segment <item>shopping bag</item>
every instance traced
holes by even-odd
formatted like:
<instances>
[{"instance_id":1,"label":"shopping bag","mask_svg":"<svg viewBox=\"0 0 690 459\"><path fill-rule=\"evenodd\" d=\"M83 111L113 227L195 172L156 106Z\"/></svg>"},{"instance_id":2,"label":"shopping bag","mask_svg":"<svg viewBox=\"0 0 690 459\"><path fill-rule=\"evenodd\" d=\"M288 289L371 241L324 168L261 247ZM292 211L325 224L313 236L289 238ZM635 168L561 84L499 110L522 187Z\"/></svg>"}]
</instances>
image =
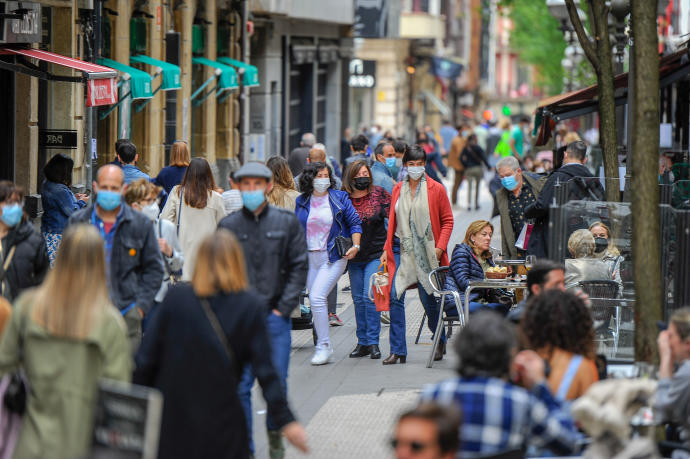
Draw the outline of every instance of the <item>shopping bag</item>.
<instances>
[{"instance_id":1,"label":"shopping bag","mask_svg":"<svg viewBox=\"0 0 690 459\"><path fill-rule=\"evenodd\" d=\"M390 291L389 276L386 263L381 263L377 269L377 272L370 277L369 288L369 299L374 302L376 306L376 311L390 311Z\"/></svg>"},{"instance_id":2,"label":"shopping bag","mask_svg":"<svg viewBox=\"0 0 690 459\"><path fill-rule=\"evenodd\" d=\"M534 224L529 223L525 223L515 244L518 249L525 250L527 249L529 240L534 227Z\"/></svg>"}]
</instances>

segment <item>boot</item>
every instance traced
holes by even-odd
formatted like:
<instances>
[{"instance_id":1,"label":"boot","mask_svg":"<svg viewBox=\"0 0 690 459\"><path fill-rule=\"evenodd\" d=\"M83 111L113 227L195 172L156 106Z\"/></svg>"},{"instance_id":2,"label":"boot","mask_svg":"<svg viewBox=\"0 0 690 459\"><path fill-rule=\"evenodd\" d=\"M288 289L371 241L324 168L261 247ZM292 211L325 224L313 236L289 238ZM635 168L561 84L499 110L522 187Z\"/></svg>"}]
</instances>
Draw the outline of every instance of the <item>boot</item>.
<instances>
[{"instance_id":1,"label":"boot","mask_svg":"<svg viewBox=\"0 0 690 459\"><path fill-rule=\"evenodd\" d=\"M370 358L373 359L380 359L381 357L381 353L378 345L371 345L370 348Z\"/></svg>"},{"instance_id":2,"label":"boot","mask_svg":"<svg viewBox=\"0 0 690 459\"><path fill-rule=\"evenodd\" d=\"M445 342L439 342L439 343L434 356L434 361L439 361L443 359L443 355L445 354Z\"/></svg>"},{"instance_id":3,"label":"boot","mask_svg":"<svg viewBox=\"0 0 690 459\"><path fill-rule=\"evenodd\" d=\"M363 345L357 344L354 350L350 353L349 357L352 358L364 357L365 356L370 355L371 351L371 347L367 345Z\"/></svg>"},{"instance_id":4,"label":"boot","mask_svg":"<svg viewBox=\"0 0 690 459\"><path fill-rule=\"evenodd\" d=\"M285 455L285 447L283 441L282 435L280 431L268 430L269 450L269 455L270 459L284 459Z\"/></svg>"}]
</instances>

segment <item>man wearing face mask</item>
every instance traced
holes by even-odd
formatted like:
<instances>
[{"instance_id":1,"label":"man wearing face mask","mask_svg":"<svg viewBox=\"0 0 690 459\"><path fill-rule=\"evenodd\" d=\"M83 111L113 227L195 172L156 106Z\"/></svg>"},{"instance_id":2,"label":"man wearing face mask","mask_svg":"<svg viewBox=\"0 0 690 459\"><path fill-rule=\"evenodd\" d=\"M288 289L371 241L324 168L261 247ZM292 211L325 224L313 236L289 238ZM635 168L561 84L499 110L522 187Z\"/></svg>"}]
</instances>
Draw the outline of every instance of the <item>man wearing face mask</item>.
<instances>
[{"instance_id":1,"label":"man wearing face mask","mask_svg":"<svg viewBox=\"0 0 690 459\"><path fill-rule=\"evenodd\" d=\"M507 156L498 161L496 171L501 180L502 187L497 192L496 197L497 205L501 219L502 256L507 259L523 258L527 255L536 254L532 252L532 237L526 250L519 249L515 244L524 226L529 223L525 215L525 208L537 201L547 179L521 170L518 160L512 156Z\"/></svg>"},{"instance_id":2,"label":"man wearing face mask","mask_svg":"<svg viewBox=\"0 0 690 459\"><path fill-rule=\"evenodd\" d=\"M23 211L23 191L13 183L8 181L0 181L0 297L4 297L11 302L24 290L38 285L42 282L49 268L49 263L45 243L42 237L35 229Z\"/></svg>"},{"instance_id":3,"label":"man wearing face mask","mask_svg":"<svg viewBox=\"0 0 690 459\"><path fill-rule=\"evenodd\" d=\"M371 169L374 186L379 186L386 190L390 194L395 184L392 174L391 169L396 163L396 156L394 147L391 144L382 142L377 145L374 152L375 161L371 165Z\"/></svg>"},{"instance_id":4,"label":"man wearing face mask","mask_svg":"<svg viewBox=\"0 0 690 459\"><path fill-rule=\"evenodd\" d=\"M133 353L137 350L141 339L143 318L153 307L154 299L161 285L164 271L158 243L151 220L122 201L122 196L126 189L122 168L112 165L105 165L98 170L97 179L92 185L96 198L93 205L73 213L69 220L68 225L83 223L94 225L99 231L104 241L106 254L106 270L109 290L112 302L120 311L126 322Z\"/></svg>"},{"instance_id":5,"label":"man wearing face mask","mask_svg":"<svg viewBox=\"0 0 690 459\"><path fill-rule=\"evenodd\" d=\"M250 285L255 292L264 298L269 307L266 313L267 328L271 342L272 360L282 382L283 389L287 394L287 379L291 346L291 312L299 303L299 296L307 281L307 247L304 232L295 214L286 210L271 206L266 202L266 193L271 190L273 174L270 169L258 162L250 162L243 165L234 175L234 180L238 183L244 206L242 210L227 216L220 221L219 226L233 232L240 242L244 251ZM239 386L239 396L244 409L250 435L250 448L254 451L251 439L252 425L251 390L256 376L248 365L243 372ZM281 433L273 423L271 416L267 416L266 423L268 433L270 458L283 456L284 450Z\"/></svg>"}]
</instances>

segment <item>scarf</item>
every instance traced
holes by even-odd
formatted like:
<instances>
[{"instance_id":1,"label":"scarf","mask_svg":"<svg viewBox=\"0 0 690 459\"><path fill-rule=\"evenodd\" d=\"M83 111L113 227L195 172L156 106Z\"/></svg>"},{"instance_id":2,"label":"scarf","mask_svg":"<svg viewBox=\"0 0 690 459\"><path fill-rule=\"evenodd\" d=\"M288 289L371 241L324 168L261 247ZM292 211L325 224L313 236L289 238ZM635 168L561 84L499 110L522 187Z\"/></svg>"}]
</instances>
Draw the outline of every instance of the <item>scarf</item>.
<instances>
[{"instance_id":1,"label":"scarf","mask_svg":"<svg viewBox=\"0 0 690 459\"><path fill-rule=\"evenodd\" d=\"M405 180L402 185L398 202L397 227L401 246L400 263L395 273L396 293L399 299L409 286L419 282L427 293L432 294L433 290L428 278L429 273L439 266L435 250L435 242L429 212L426 177L423 176L419 183L413 200L410 188L409 179Z\"/></svg>"}]
</instances>

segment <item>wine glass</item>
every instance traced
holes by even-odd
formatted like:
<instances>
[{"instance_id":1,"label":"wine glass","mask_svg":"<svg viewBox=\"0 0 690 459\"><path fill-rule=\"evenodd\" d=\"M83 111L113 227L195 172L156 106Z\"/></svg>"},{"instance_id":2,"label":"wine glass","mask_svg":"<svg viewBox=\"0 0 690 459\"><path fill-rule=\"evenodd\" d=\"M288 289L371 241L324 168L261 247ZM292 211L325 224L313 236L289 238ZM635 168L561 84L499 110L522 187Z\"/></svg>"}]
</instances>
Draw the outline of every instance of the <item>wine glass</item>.
<instances>
[{"instance_id":1,"label":"wine glass","mask_svg":"<svg viewBox=\"0 0 690 459\"><path fill-rule=\"evenodd\" d=\"M527 255L525 258L525 265L524 263L525 268L529 271L534 265L534 264L536 261L536 256L532 255Z\"/></svg>"}]
</instances>

